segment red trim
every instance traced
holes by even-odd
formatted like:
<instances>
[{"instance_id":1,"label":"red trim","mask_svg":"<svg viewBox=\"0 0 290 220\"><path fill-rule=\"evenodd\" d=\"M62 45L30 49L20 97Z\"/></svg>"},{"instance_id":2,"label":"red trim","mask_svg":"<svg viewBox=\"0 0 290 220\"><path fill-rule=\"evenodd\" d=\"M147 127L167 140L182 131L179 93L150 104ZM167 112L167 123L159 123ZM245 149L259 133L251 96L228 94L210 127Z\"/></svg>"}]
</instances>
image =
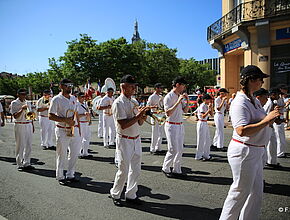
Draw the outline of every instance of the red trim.
<instances>
[{"instance_id":1,"label":"red trim","mask_svg":"<svg viewBox=\"0 0 290 220\"><path fill-rule=\"evenodd\" d=\"M15 122L15 124L28 124L33 122Z\"/></svg>"},{"instance_id":2,"label":"red trim","mask_svg":"<svg viewBox=\"0 0 290 220\"><path fill-rule=\"evenodd\" d=\"M179 125L183 124L183 122L175 122L165 121L170 124Z\"/></svg>"},{"instance_id":3,"label":"red trim","mask_svg":"<svg viewBox=\"0 0 290 220\"><path fill-rule=\"evenodd\" d=\"M86 123L90 121L88 121L80 121L80 123Z\"/></svg>"},{"instance_id":4,"label":"red trim","mask_svg":"<svg viewBox=\"0 0 290 220\"><path fill-rule=\"evenodd\" d=\"M240 141L233 138L231 139L234 141L248 146L259 147L265 147L265 145L260 146L246 143Z\"/></svg>"},{"instance_id":5,"label":"red trim","mask_svg":"<svg viewBox=\"0 0 290 220\"><path fill-rule=\"evenodd\" d=\"M68 129L72 127L66 127L58 125L56 125L57 127L62 128ZM74 125L74 127L80 127L78 125Z\"/></svg>"},{"instance_id":6,"label":"red trim","mask_svg":"<svg viewBox=\"0 0 290 220\"><path fill-rule=\"evenodd\" d=\"M132 137L124 135L119 135L123 138L129 139L133 139L133 140L138 138L140 136L138 135L134 137Z\"/></svg>"},{"instance_id":7,"label":"red trim","mask_svg":"<svg viewBox=\"0 0 290 220\"><path fill-rule=\"evenodd\" d=\"M207 122L207 120L202 120L198 119L198 121Z\"/></svg>"}]
</instances>

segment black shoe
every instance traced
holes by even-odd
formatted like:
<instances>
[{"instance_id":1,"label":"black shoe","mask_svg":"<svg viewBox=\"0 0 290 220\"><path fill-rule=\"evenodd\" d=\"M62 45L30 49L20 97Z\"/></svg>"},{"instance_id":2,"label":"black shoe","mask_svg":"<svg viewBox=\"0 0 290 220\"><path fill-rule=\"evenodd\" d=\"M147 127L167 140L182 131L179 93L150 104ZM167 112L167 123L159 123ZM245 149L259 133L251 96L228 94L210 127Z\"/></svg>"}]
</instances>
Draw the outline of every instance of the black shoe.
<instances>
[{"instance_id":1,"label":"black shoe","mask_svg":"<svg viewBox=\"0 0 290 220\"><path fill-rule=\"evenodd\" d=\"M36 168L31 165L29 165L24 167L23 166L23 170L32 170Z\"/></svg>"},{"instance_id":2,"label":"black shoe","mask_svg":"<svg viewBox=\"0 0 290 220\"><path fill-rule=\"evenodd\" d=\"M154 155L165 155L166 153L166 151L164 150L159 150L155 152Z\"/></svg>"},{"instance_id":3,"label":"black shoe","mask_svg":"<svg viewBox=\"0 0 290 220\"><path fill-rule=\"evenodd\" d=\"M166 177L170 178L173 177L172 173L170 172L166 172L162 170L162 173L164 173Z\"/></svg>"},{"instance_id":4,"label":"black shoe","mask_svg":"<svg viewBox=\"0 0 290 220\"><path fill-rule=\"evenodd\" d=\"M218 151L218 150L217 146L211 145L210 150L213 151Z\"/></svg>"},{"instance_id":5,"label":"black shoe","mask_svg":"<svg viewBox=\"0 0 290 220\"><path fill-rule=\"evenodd\" d=\"M134 199L132 199L126 198L126 203L134 205L140 205L144 202L137 197Z\"/></svg>"},{"instance_id":6,"label":"black shoe","mask_svg":"<svg viewBox=\"0 0 290 220\"><path fill-rule=\"evenodd\" d=\"M56 150L56 146L51 146L47 149L53 150Z\"/></svg>"},{"instance_id":7,"label":"black shoe","mask_svg":"<svg viewBox=\"0 0 290 220\"><path fill-rule=\"evenodd\" d=\"M279 164L281 163L274 164L270 164L266 163L266 166L272 168L277 169L283 167Z\"/></svg>"},{"instance_id":8,"label":"black shoe","mask_svg":"<svg viewBox=\"0 0 290 220\"><path fill-rule=\"evenodd\" d=\"M41 146L43 150L47 150L48 148L45 146Z\"/></svg>"},{"instance_id":9,"label":"black shoe","mask_svg":"<svg viewBox=\"0 0 290 220\"><path fill-rule=\"evenodd\" d=\"M276 157L279 158L286 158L286 154L279 156Z\"/></svg>"},{"instance_id":10,"label":"black shoe","mask_svg":"<svg viewBox=\"0 0 290 220\"><path fill-rule=\"evenodd\" d=\"M111 195L107 196L113 200L113 203L115 206L122 207L123 205L121 201L121 199L117 199L113 198Z\"/></svg>"},{"instance_id":11,"label":"black shoe","mask_svg":"<svg viewBox=\"0 0 290 220\"><path fill-rule=\"evenodd\" d=\"M103 147L106 149L110 149L108 145L107 145Z\"/></svg>"},{"instance_id":12,"label":"black shoe","mask_svg":"<svg viewBox=\"0 0 290 220\"><path fill-rule=\"evenodd\" d=\"M58 183L61 185L66 185L66 179L60 179L62 180L58 180Z\"/></svg>"},{"instance_id":13,"label":"black shoe","mask_svg":"<svg viewBox=\"0 0 290 220\"><path fill-rule=\"evenodd\" d=\"M210 161L212 158L210 155L209 158L203 158L202 162L203 161Z\"/></svg>"},{"instance_id":14,"label":"black shoe","mask_svg":"<svg viewBox=\"0 0 290 220\"><path fill-rule=\"evenodd\" d=\"M24 169L24 167L20 166L16 169L19 171L23 171Z\"/></svg>"},{"instance_id":15,"label":"black shoe","mask_svg":"<svg viewBox=\"0 0 290 220\"><path fill-rule=\"evenodd\" d=\"M75 177L71 178L66 178L66 182L69 183L76 183L81 181Z\"/></svg>"},{"instance_id":16,"label":"black shoe","mask_svg":"<svg viewBox=\"0 0 290 220\"><path fill-rule=\"evenodd\" d=\"M111 149L116 149L116 145L109 145L108 148Z\"/></svg>"}]
</instances>

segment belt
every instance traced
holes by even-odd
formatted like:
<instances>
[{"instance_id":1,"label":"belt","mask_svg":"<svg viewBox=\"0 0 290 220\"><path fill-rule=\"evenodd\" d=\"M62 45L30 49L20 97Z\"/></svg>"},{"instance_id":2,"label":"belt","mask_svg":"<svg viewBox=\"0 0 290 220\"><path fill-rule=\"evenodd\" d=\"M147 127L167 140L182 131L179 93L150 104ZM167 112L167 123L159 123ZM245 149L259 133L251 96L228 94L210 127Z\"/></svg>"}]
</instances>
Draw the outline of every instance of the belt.
<instances>
[{"instance_id":1,"label":"belt","mask_svg":"<svg viewBox=\"0 0 290 220\"><path fill-rule=\"evenodd\" d=\"M39 115L42 117L47 117L49 116L43 115Z\"/></svg>"},{"instance_id":2,"label":"belt","mask_svg":"<svg viewBox=\"0 0 290 220\"><path fill-rule=\"evenodd\" d=\"M183 122L175 122L165 121L170 124L179 125L183 124Z\"/></svg>"},{"instance_id":3,"label":"belt","mask_svg":"<svg viewBox=\"0 0 290 220\"><path fill-rule=\"evenodd\" d=\"M244 145L256 147L265 147L265 145L259 146L260 145L255 145L242 142L242 141L237 140L233 138L232 139L233 141L244 144Z\"/></svg>"},{"instance_id":4,"label":"belt","mask_svg":"<svg viewBox=\"0 0 290 220\"><path fill-rule=\"evenodd\" d=\"M134 139L136 139L140 136L138 135L134 137L132 137L124 135L119 135L123 138L136 140Z\"/></svg>"},{"instance_id":5,"label":"belt","mask_svg":"<svg viewBox=\"0 0 290 220\"><path fill-rule=\"evenodd\" d=\"M33 122L15 122L15 124L28 124Z\"/></svg>"},{"instance_id":6,"label":"belt","mask_svg":"<svg viewBox=\"0 0 290 220\"><path fill-rule=\"evenodd\" d=\"M198 119L198 121L207 122L207 120L202 120Z\"/></svg>"},{"instance_id":7,"label":"belt","mask_svg":"<svg viewBox=\"0 0 290 220\"><path fill-rule=\"evenodd\" d=\"M105 113L103 114L110 116L114 114L111 113Z\"/></svg>"},{"instance_id":8,"label":"belt","mask_svg":"<svg viewBox=\"0 0 290 220\"><path fill-rule=\"evenodd\" d=\"M56 125L57 127L67 129L72 128L70 127L66 127L58 125ZM78 125L74 125L74 127L80 127Z\"/></svg>"},{"instance_id":9,"label":"belt","mask_svg":"<svg viewBox=\"0 0 290 220\"><path fill-rule=\"evenodd\" d=\"M88 121L80 121L80 123L86 123L90 121Z\"/></svg>"},{"instance_id":10,"label":"belt","mask_svg":"<svg viewBox=\"0 0 290 220\"><path fill-rule=\"evenodd\" d=\"M215 112L215 113L222 114L224 113L219 112Z\"/></svg>"}]
</instances>

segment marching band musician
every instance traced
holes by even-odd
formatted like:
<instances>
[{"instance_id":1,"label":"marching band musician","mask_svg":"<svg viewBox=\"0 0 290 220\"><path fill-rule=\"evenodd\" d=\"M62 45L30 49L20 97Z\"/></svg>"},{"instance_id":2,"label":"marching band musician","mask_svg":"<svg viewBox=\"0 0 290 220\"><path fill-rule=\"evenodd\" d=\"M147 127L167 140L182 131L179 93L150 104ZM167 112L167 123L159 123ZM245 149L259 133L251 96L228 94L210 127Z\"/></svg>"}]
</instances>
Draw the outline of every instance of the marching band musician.
<instances>
[{"instance_id":1,"label":"marching band musician","mask_svg":"<svg viewBox=\"0 0 290 220\"><path fill-rule=\"evenodd\" d=\"M202 98L203 102L198 108L197 110L197 114L198 120L196 130L197 128L197 147L195 159L198 160L202 160L206 161L211 159L210 154L209 156L210 150L210 135L208 126L207 122L209 115L213 115L212 101L212 97L208 94L204 94Z\"/></svg>"},{"instance_id":2,"label":"marching band musician","mask_svg":"<svg viewBox=\"0 0 290 220\"><path fill-rule=\"evenodd\" d=\"M163 153L163 152L161 149L162 137L163 132L164 134L164 126L159 124L156 121L154 125L154 120L155 119L151 118L152 128L151 142L150 151L151 154L159 155ZM161 107L160 105L160 101L162 101L162 97L161 94L163 90L162 84L161 83L157 83L154 85L155 91L148 99L147 105L154 108L157 110Z\"/></svg>"},{"instance_id":3,"label":"marching band musician","mask_svg":"<svg viewBox=\"0 0 290 220\"><path fill-rule=\"evenodd\" d=\"M67 183L75 182L80 181L75 178L75 169L76 163L79 153L81 144L81 140L79 126L76 119L78 118L77 111L77 100L74 96L70 95L73 85L70 79L63 79L60 83L61 92L56 96L52 99L51 104L49 110L49 119L57 122L55 131L56 137L56 178L61 185L65 185ZM65 178L63 171L64 164L68 159L68 167ZM67 149L69 149L69 154L67 160Z\"/></svg>"},{"instance_id":4,"label":"marching band musician","mask_svg":"<svg viewBox=\"0 0 290 220\"><path fill-rule=\"evenodd\" d=\"M187 82L183 77L179 76L173 80L173 89L165 96L164 101L164 108L167 118L165 125L165 133L167 138L168 146L168 150L165 157L163 164L162 171L167 177L178 177L183 176L181 168L181 162L183 150L184 138L183 112L187 112L189 108L188 105L189 101L187 93L182 93L185 91ZM170 170L171 165L173 165L173 171ZM183 99L187 99L187 103L184 102Z\"/></svg>"},{"instance_id":5,"label":"marching band musician","mask_svg":"<svg viewBox=\"0 0 290 220\"><path fill-rule=\"evenodd\" d=\"M26 100L26 96L27 94L26 89L21 88L17 92L18 98L11 102L11 113L15 119L15 123L14 127L16 144L16 162L19 171L35 169L30 163L32 146L32 135L34 131L33 120L28 120L26 117L26 113L31 109L31 105Z\"/></svg>"},{"instance_id":6,"label":"marching band musician","mask_svg":"<svg viewBox=\"0 0 290 220\"><path fill-rule=\"evenodd\" d=\"M104 91L103 93L102 91L99 97L94 98L93 102L93 106L92 108L95 113L98 113L98 136L99 138L103 138L103 111L98 111L98 107L100 106L100 102L105 95Z\"/></svg>"},{"instance_id":7,"label":"marching band musician","mask_svg":"<svg viewBox=\"0 0 290 220\"><path fill-rule=\"evenodd\" d=\"M227 95L229 92L224 88L220 88L219 91L219 95L214 101L214 106L215 112L214 117L215 127L216 125L215 135L213 139L213 144L212 144L214 149L217 150L223 151L224 141L224 117L225 111L227 108Z\"/></svg>"},{"instance_id":8,"label":"marching band musician","mask_svg":"<svg viewBox=\"0 0 290 220\"><path fill-rule=\"evenodd\" d=\"M5 121L3 107L5 108L6 107L1 105L3 104L0 102L0 121L1 127L5 126Z\"/></svg>"},{"instance_id":9,"label":"marching band musician","mask_svg":"<svg viewBox=\"0 0 290 220\"><path fill-rule=\"evenodd\" d=\"M98 108L98 110L103 110L103 140L104 146L105 148L109 148L109 146L114 146L115 144L116 130L115 126L112 112L111 108L114 101L113 95L114 93L114 89L112 88L108 88L107 90L107 94L101 99L100 104Z\"/></svg>"},{"instance_id":10,"label":"marching band musician","mask_svg":"<svg viewBox=\"0 0 290 220\"><path fill-rule=\"evenodd\" d=\"M116 174L114 184L110 191L110 196L113 200L113 203L117 206L122 206L120 197L127 179L127 185L125 195L127 203L137 204L135 205L141 204L141 200L137 197L136 193L138 189L137 180L141 171L141 155L142 151L141 147L140 128L146 118L145 112L150 109L147 107L141 107L136 114L134 112L135 106L138 106L138 101L131 96L135 93L136 85L135 79L130 75L124 75L121 80L121 94L114 102L112 108L114 120L116 124L117 130L116 149L118 156L118 170Z\"/></svg>"},{"instance_id":11,"label":"marching band musician","mask_svg":"<svg viewBox=\"0 0 290 220\"><path fill-rule=\"evenodd\" d=\"M80 125L81 135L81 141L82 143L80 151L80 158L87 158L92 157L92 155L88 153L89 143L90 145L91 133L90 125L91 123L91 118L88 106L87 105L84 101L85 99L85 95L83 92L79 92L78 95L78 103L77 101L78 109L78 113Z\"/></svg>"},{"instance_id":12,"label":"marching band musician","mask_svg":"<svg viewBox=\"0 0 290 220\"><path fill-rule=\"evenodd\" d=\"M48 113L49 105L51 101L51 97L50 90L44 90L43 93L43 97L42 97L38 100L36 105L37 111L38 113L39 111L39 121L41 133L41 147L44 149L42 150L50 149L48 148L54 149L55 147L53 143L53 136L52 136L54 129L54 122L48 119Z\"/></svg>"}]
</instances>

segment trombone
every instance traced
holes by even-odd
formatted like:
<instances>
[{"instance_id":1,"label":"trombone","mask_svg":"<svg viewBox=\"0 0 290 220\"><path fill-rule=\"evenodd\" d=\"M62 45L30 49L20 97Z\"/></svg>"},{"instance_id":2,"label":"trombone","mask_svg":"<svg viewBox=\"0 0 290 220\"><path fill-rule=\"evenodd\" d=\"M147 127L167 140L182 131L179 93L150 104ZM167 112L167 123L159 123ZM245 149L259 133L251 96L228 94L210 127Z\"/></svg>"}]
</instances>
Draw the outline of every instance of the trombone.
<instances>
[{"instance_id":1,"label":"trombone","mask_svg":"<svg viewBox=\"0 0 290 220\"><path fill-rule=\"evenodd\" d=\"M26 120L34 120L36 117L36 113L32 111L31 106L26 100L27 110L25 110L26 112L25 111L25 116Z\"/></svg>"}]
</instances>

